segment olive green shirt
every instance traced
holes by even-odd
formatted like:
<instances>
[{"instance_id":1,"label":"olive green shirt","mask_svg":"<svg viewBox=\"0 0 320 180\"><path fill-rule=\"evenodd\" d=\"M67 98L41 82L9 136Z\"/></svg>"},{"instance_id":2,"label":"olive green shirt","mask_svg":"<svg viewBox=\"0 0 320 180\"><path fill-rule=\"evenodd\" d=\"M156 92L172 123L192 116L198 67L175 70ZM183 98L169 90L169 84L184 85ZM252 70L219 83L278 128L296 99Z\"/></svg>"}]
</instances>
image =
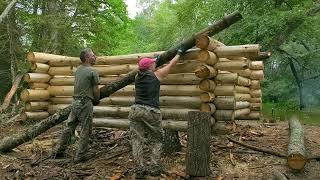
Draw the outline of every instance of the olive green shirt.
<instances>
[{"instance_id":1,"label":"olive green shirt","mask_svg":"<svg viewBox=\"0 0 320 180\"><path fill-rule=\"evenodd\" d=\"M93 67L84 65L80 65L77 69L75 73L74 93L74 97L88 97L92 99L93 101L94 97L93 92L94 86L98 85L99 83L99 76L97 72Z\"/></svg>"}]
</instances>

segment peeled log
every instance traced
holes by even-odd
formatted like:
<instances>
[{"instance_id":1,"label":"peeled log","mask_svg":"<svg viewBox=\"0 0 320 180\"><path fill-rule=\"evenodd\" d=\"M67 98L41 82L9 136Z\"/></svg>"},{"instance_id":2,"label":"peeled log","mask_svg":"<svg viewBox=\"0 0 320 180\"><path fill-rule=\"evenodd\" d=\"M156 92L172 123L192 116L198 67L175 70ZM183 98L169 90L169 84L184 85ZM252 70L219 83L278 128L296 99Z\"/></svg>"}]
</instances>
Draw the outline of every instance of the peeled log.
<instances>
[{"instance_id":1,"label":"peeled log","mask_svg":"<svg viewBox=\"0 0 320 180\"><path fill-rule=\"evenodd\" d=\"M236 73L218 73L214 80L219 84L233 84L237 83L238 78L238 74Z\"/></svg>"},{"instance_id":2,"label":"peeled log","mask_svg":"<svg viewBox=\"0 0 320 180\"><path fill-rule=\"evenodd\" d=\"M242 77L250 78L251 76L251 70L250 69L246 69L244 70L230 70L231 72L238 73L239 76L244 76Z\"/></svg>"},{"instance_id":3,"label":"peeled log","mask_svg":"<svg viewBox=\"0 0 320 180\"><path fill-rule=\"evenodd\" d=\"M32 89L47 89L49 86L49 84L45 83L29 83L29 87Z\"/></svg>"},{"instance_id":4,"label":"peeled log","mask_svg":"<svg viewBox=\"0 0 320 180\"><path fill-rule=\"evenodd\" d=\"M235 92L233 96L235 97L236 101L250 101L251 97L251 95L249 94L236 93Z\"/></svg>"},{"instance_id":5,"label":"peeled log","mask_svg":"<svg viewBox=\"0 0 320 180\"><path fill-rule=\"evenodd\" d=\"M233 61L223 62L218 61L214 66L214 68L221 70L229 71L232 70L243 70L248 68L249 66L249 64L247 60L241 60L243 61L237 60Z\"/></svg>"},{"instance_id":6,"label":"peeled log","mask_svg":"<svg viewBox=\"0 0 320 180\"><path fill-rule=\"evenodd\" d=\"M201 35L196 37L196 47L197 47L203 50L214 51L214 49L220 46L225 46L225 45L218 41L213 39L210 37L206 35Z\"/></svg>"},{"instance_id":7,"label":"peeled log","mask_svg":"<svg viewBox=\"0 0 320 180\"><path fill-rule=\"evenodd\" d=\"M236 102L234 97L232 96L226 96L224 97L218 97L214 99L214 103L217 109L220 110L234 110L235 108Z\"/></svg>"},{"instance_id":8,"label":"peeled log","mask_svg":"<svg viewBox=\"0 0 320 180\"><path fill-rule=\"evenodd\" d=\"M217 96L233 96L235 88L235 86L231 85L220 85L216 86L214 93Z\"/></svg>"},{"instance_id":9,"label":"peeled log","mask_svg":"<svg viewBox=\"0 0 320 180\"><path fill-rule=\"evenodd\" d=\"M184 74L170 74L161 81L161 84L164 85L192 85L199 84L200 80L198 77L196 77L194 73L186 73Z\"/></svg>"},{"instance_id":10,"label":"peeled log","mask_svg":"<svg viewBox=\"0 0 320 180\"><path fill-rule=\"evenodd\" d=\"M249 108L250 106L250 102L246 101L237 101L235 107L235 109L240 109Z\"/></svg>"},{"instance_id":11,"label":"peeled log","mask_svg":"<svg viewBox=\"0 0 320 180\"><path fill-rule=\"evenodd\" d=\"M250 93L251 97L254 98L258 98L262 97L262 93L260 89L258 90L251 90Z\"/></svg>"},{"instance_id":12,"label":"peeled log","mask_svg":"<svg viewBox=\"0 0 320 180\"><path fill-rule=\"evenodd\" d=\"M212 103L202 103L201 106L200 110L203 112L207 112L214 113L216 110L216 108L214 104Z\"/></svg>"},{"instance_id":13,"label":"peeled log","mask_svg":"<svg viewBox=\"0 0 320 180\"><path fill-rule=\"evenodd\" d=\"M260 85L260 81L258 80L251 80L251 84L250 87L251 89L255 89L256 90L261 88Z\"/></svg>"},{"instance_id":14,"label":"peeled log","mask_svg":"<svg viewBox=\"0 0 320 180\"><path fill-rule=\"evenodd\" d=\"M234 118L237 119L238 117L246 115L250 113L250 108L246 108L244 109L238 109L234 111Z\"/></svg>"},{"instance_id":15,"label":"peeled log","mask_svg":"<svg viewBox=\"0 0 320 180\"><path fill-rule=\"evenodd\" d=\"M25 89L21 92L20 96L21 100L26 102L31 101L44 101L49 99L50 97L49 91L47 90L35 90L29 89Z\"/></svg>"},{"instance_id":16,"label":"peeled log","mask_svg":"<svg viewBox=\"0 0 320 180\"><path fill-rule=\"evenodd\" d=\"M204 79L209 79L215 77L217 74L217 70L214 68L208 65L201 65L200 67L199 65L195 71L195 75L199 78Z\"/></svg>"},{"instance_id":17,"label":"peeled log","mask_svg":"<svg viewBox=\"0 0 320 180\"><path fill-rule=\"evenodd\" d=\"M202 50L198 52L198 55L197 60L203 63L205 63L212 66L216 64L218 61L218 59L214 53L206 50Z\"/></svg>"},{"instance_id":18,"label":"peeled log","mask_svg":"<svg viewBox=\"0 0 320 180\"><path fill-rule=\"evenodd\" d=\"M195 60L191 60L193 61L185 61L181 63L176 64L172 69L171 68L170 74L189 73L194 73L199 65L201 65L201 63Z\"/></svg>"},{"instance_id":19,"label":"peeled log","mask_svg":"<svg viewBox=\"0 0 320 180\"><path fill-rule=\"evenodd\" d=\"M216 83L213 81L208 79L204 79L200 81L199 86L200 89L207 92L214 92L215 86L216 88Z\"/></svg>"},{"instance_id":20,"label":"peeled log","mask_svg":"<svg viewBox=\"0 0 320 180\"><path fill-rule=\"evenodd\" d=\"M262 98L251 98L250 102L253 103L262 103Z\"/></svg>"},{"instance_id":21,"label":"peeled log","mask_svg":"<svg viewBox=\"0 0 320 180\"><path fill-rule=\"evenodd\" d=\"M250 93L250 88L242 86L235 86L235 92L239 93L248 94Z\"/></svg>"},{"instance_id":22,"label":"peeled log","mask_svg":"<svg viewBox=\"0 0 320 180\"><path fill-rule=\"evenodd\" d=\"M36 73L47 73L50 67L49 65L41 63L33 63L31 66L31 72Z\"/></svg>"},{"instance_id":23,"label":"peeled log","mask_svg":"<svg viewBox=\"0 0 320 180\"><path fill-rule=\"evenodd\" d=\"M250 106L250 110L259 111L261 111L262 107L262 104L260 103L251 103Z\"/></svg>"},{"instance_id":24,"label":"peeled log","mask_svg":"<svg viewBox=\"0 0 320 180\"><path fill-rule=\"evenodd\" d=\"M26 111L30 111L30 112L34 111L43 110L47 110L49 105L49 102L28 102L27 104L26 102L25 109Z\"/></svg>"},{"instance_id":25,"label":"peeled log","mask_svg":"<svg viewBox=\"0 0 320 180\"><path fill-rule=\"evenodd\" d=\"M38 121L43 119L47 119L45 118L49 117L49 113L45 111L41 112L22 112L20 115L20 117L22 121Z\"/></svg>"},{"instance_id":26,"label":"peeled log","mask_svg":"<svg viewBox=\"0 0 320 180\"><path fill-rule=\"evenodd\" d=\"M200 98L201 102L213 102L215 98L215 94L213 93L208 92L204 92L200 94Z\"/></svg>"},{"instance_id":27,"label":"peeled log","mask_svg":"<svg viewBox=\"0 0 320 180\"><path fill-rule=\"evenodd\" d=\"M263 61L251 61L250 65L250 69L253 70L263 70L264 68Z\"/></svg>"},{"instance_id":28,"label":"peeled log","mask_svg":"<svg viewBox=\"0 0 320 180\"><path fill-rule=\"evenodd\" d=\"M230 121L234 120L234 110L216 110L214 114L214 118L218 121Z\"/></svg>"},{"instance_id":29,"label":"peeled log","mask_svg":"<svg viewBox=\"0 0 320 180\"><path fill-rule=\"evenodd\" d=\"M264 74L263 70L252 70L251 73L250 78L253 80L262 80L264 78Z\"/></svg>"},{"instance_id":30,"label":"peeled log","mask_svg":"<svg viewBox=\"0 0 320 180\"><path fill-rule=\"evenodd\" d=\"M288 155L287 162L289 167L294 170L302 170L304 167L307 161L305 148L304 139L304 131L303 127L296 116L294 116L290 118L289 122L290 136L288 148Z\"/></svg>"},{"instance_id":31,"label":"peeled log","mask_svg":"<svg viewBox=\"0 0 320 180\"><path fill-rule=\"evenodd\" d=\"M251 84L251 80L247 78L240 76L239 75L237 82L238 85L241 86L250 86Z\"/></svg>"},{"instance_id":32,"label":"peeled log","mask_svg":"<svg viewBox=\"0 0 320 180\"><path fill-rule=\"evenodd\" d=\"M250 111L250 113L248 114L238 116L236 119L241 120L259 120L260 118L260 111Z\"/></svg>"},{"instance_id":33,"label":"peeled log","mask_svg":"<svg viewBox=\"0 0 320 180\"><path fill-rule=\"evenodd\" d=\"M260 48L259 44L254 44L250 45L246 45L228 46L223 46L217 47L214 51L217 55L220 58L227 58L231 56L241 57L249 57L247 58L253 57L257 57L259 54Z\"/></svg>"},{"instance_id":34,"label":"peeled log","mask_svg":"<svg viewBox=\"0 0 320 180\"><path fill-rule=\"evenodd\" d=\"M24 79L26 82L31 83L44 83L49 82L49 81L51 78L51 76L47 74L37 73L27 73L26 75L25 73Z\"/></svg>"},{"instance_id":35,"label":"peeled log","mask_svg":"<svg viewBox=\"0 0 320 180\"><path fill-rule=\"evenodd\" d=\"M44 53L36 52L30 52L27 54L27 58L30 62L37 63L46 63L50 61L80 61L80 59L75 57L70 57L58 55Z\"/></svg>"}]
</instances>

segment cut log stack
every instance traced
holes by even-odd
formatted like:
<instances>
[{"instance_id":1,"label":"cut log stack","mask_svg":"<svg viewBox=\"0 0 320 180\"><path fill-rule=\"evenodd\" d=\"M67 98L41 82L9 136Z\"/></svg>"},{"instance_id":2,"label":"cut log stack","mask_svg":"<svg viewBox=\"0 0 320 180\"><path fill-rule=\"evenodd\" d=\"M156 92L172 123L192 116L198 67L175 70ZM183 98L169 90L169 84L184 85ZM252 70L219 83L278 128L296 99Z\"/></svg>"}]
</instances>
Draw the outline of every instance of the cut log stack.
<instances>
[{"instance_id":1,"label":"cut log stack","mask_svg":"<svg viewBox=\"0 0 320 180\"><path fill-rule=\"evenodd\" d=\"M200 95L201 102L207 104L206 107L200 110L206 111L214 106L216 111L212 114L217 121L226 121L247 119L258 120L260 117L260 111L262 107L260 82L263 78L263 61L255 61L255 59L260 59L267 58L271 54L260 52L260 48L258 44L249 45L227 46L220 42L205 35L201 35L196 38L196 46L201 49L198 56L198 60L205 63L207 68L211 68L215 70L215 76L208 76L208 79L202 80L200 84L200 89L202 86L211 89Z\"/></svg>"}]
</instances>

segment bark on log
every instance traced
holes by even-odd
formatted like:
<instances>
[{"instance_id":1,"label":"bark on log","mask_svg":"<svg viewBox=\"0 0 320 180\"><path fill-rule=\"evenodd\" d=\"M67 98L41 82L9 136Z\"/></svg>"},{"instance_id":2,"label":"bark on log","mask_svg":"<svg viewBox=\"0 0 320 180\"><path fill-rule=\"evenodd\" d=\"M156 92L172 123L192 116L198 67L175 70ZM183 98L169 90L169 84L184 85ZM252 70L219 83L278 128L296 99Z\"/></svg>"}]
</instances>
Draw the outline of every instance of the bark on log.
<instances>
[{"instance_id":1,"label":"bark on log","mask_svg":"<svg viewBox=\"0 0 320 180\"><path fill-rule=\"evenodd\" d=\"M233 121L234 119L234 110L216 110L214 114L214 118L218 121Z\"/></svg>"},{"instance_id":2,"label":"bark on log","mask_svg":"<svg viewBox=\"0 0 320 180\"><path fill-rule=\"evenodd\" d=\"M23 121L27 121L32 122L41 120L45 119L49 117L49 113L45 111L41 111L43 112L22 112L20 115L21 120Z\"/></svg>"},{"instance_id":3,"label":"bark on log","mask_svg":"<svg viewBox=\"0 0 320 180\"><path fill-rule=\"evenodd\" d=\"M214 92L215 86L216 88L216 83L212 80L206 79L204 79L200 81L199 86L200 89L207 92Z\"/></svg>"},{"instance_id":4,"label":"bark on log","mask_svg":"<svg viewBox=\"0 0 320 180\"><path fill-rule=\"evenodd\" d=\"M250 94L252 98L258 98L262 97L262 93L260 89L258 90L254 90L250 91Z\"/></svg>"},{"instance_id":5,"label":"bark on log","mask_svg":"<svg viewBox=\"0 0 320 180\"><path fill-rule=\"evenodd\" d=\"M250 106L250 102L246 101L237 101L235 105L235 109L240 109L249 108Z\"/></svg>"},{"instance_id":6,"label":"bark on log","mask_svg":"<svg viewBox=\"0 0 320 180\"><path fill-rule=\"evenodd\" d=\"M264 74L263 70L252 70L251 72L250 79L255 80L262 80L264 78Z\"/></svg>"},{"instance_id":7,"label":"bark on log","mask_svg":"<svg viewBox=\"0 0 320 180\"><path fill-rule=\"evenodd\" d=\"M196 47L197 47L203 50L214 51L214 49L220 46L225 46L224 44L218 41L213 39L210 37L206 35L201 35L196 37Z\"/></svg>"},{"instance_id":8,"label":"bark on log","mask_svg":"<svg viewBox=\"0 0 320 180\"><path fill-rule=\"evenodd\" d=\"M250 108L246 108L244 109L238 109L234 111L234 118L237 119L238 117L246 115L250 113Z\"/></svg>"},{"instance_id":9,"label":"bark on log","mask_svg":"<svg viewBox=\"0 0 320 180\"><path fill-rule=\"evenodd\" d=\"M264 66L263 61L251 61L250 65L250 69L253 70L263 70L264 68Z\"/></svg>"},{"instance_id":10,"label":"bark on log","mask_svg":"<svg viewBox=\"0 0 320 180\"><path fill-rule=\"evenodd\" d=\"M233 96L235 97L236 101L250 101L251 97L251 95L249 94L238 93L234 93Z\"/></svg>"},{"instance_id":11,"label":"bark on log","mask_svg":"<svg viewBox=\"0 0 320 180\"><path fill-rule=\"evenodd\" d=\"M0 108L0 113L4 112L9 106L12 98L16 92L20 84L21 80L24 75L22 74L20 74L16 76L12 86L10 90L5 97L3 102Z\"/></svg>"},{"instance_id":12,"label":"bark on log","mask_svg":"<svg viewBox=\"0 0 320 180\"><path fill-rule=\"evenodd\" d=\"M260 118L260 111L250 111L250 113L245 115L241 115L235 119L242 120L259 120Z\"/></svg>"},{"instance_id":13,"label":"bark on log","mask_svg":"<svg viewBox=\"0 0 320 180\"><path fill-rule=\"evenodd\" d=\"M167 154L171 154L172 153L181 151L182 147L179 136L178 131L174 130L165 129L164 131L163 140L163 153Z\"/></svg>"},{"instance_id":14,"label":"bark on log","mask_svg":"<svg viewBox=\"0 0 320 180\"><path fill-rule=\"evenodd\" d=\"M204 112L208 112L212 114L216 111L216 106L212 103L202 103L201 106L200 111Z\"/></svg>"},{"instance_id":15,"label":"bark on log","mask_svg":"<svg viewBox=\"0 0 320 180\"><path fill-rule=\"evenodd\" d=\"M49 102L28 102L27 104L26 102L25 109L25 110L29 112L43 110L47 110L49 105Z\"/></svg>"},{"instance_id":16,"label":"bark on log","mask_svg":"<svg viewBox=\"0 0 320 180\"><path fill-rule=\"evenodd\" d=\"M17 134L7 138L3 139L0 143L0 152L6 152L30 140L44 132L54 126L64 121L68 116L72 107L68 105L68 107L60 111L37 124L29 128L25 131L20 134ZM206 35L211 36L219 32L243 18L239 12L235 12L226 16L221 20L217 21L207 28L195 34L195 36L203 34L208 34ZM136 74L138 70L134 70L126 75L125 77L112 83L112 84L107 85L100 89L100 98L108 97L109 96L118 90L133 82ZM158 62L157 63L157 67L167 62L172 59L175 55L178 48L182 45L188 49L192 48L195 44L194 36L185 40L181 43L176 45L176 46L161 54Z\"/></svg>"},{"instance_id":17,"label":"bark on log","mask_svg":"<svg viewBox=\"0 0 320 180\"><path fill-rule=\"evenodd\" d=\"M190 49L185 52L185 54L183 54L180 58L180 60L186 61L191 60L197 60L198 56L198 52L201 50L197 48L193 48L195 49Z\"/></svg>"},{"instance_id":18,"label":"bark on log","mask_svg":"<svg viewBox=\"0 0 320 180\"><path fill-rule=\"evenodd\" d=\"M256 57L259 55L260 47L258 44L253 44L251 45L247 45L229 46L223 46L217 47L214 51L217 55L219 58L238 57L248 57L246 58Z\"/></svg>"},{"instance_id":19,"label":"bark on log","mask_svg":"<svg viewBox=\"0 0 320 180\"><path fill-rule=\"evenodd\" d=\"M49 81L51 78L51 76L47 74L39 73L27 73L26 75L25 73L24 79L26 82L31 83L45 83L49 82Z\"/></svg>"},{"instance_id":20,"label":"bark on log","mask_svg":"<svg viewBox=\"0 0 320 180\"><path fill-rule=\"evenodd\" d=\"M218 59L216 55L212 52L206 50L202 50L198 52L198 55L197 60L203 63L207 64L211 66L214 66L218 61Z\"/></svg>"},{"instance_id":21,"label":"bark on log","mask_svg":"<svg viewBox=\"0 0 320 180\"><path fill-rule=\"evenodd\" d=\"M33 63L31 66L31 72L36 73L47 73L50 67L49 65L41 63Z\"/></svg>"},{"instance_id":22,"label":"bark on log","mask_svg":"<svg viewBox=\"0 0 320 180\"><path fill-rule=\"evenodd\" d=\"M250 87L251 89L255 89L256 90L261 88L260 85L260 81L258 80L251 80L251 84Z\"/></svg>"},{"instance_id":23,"label":"bark on log","mask_svg":"<svg viewBox=\"0 0 320 180\"><path fill-rule=\"evenodd\" d=\"M17 0L12 0L6 7L2 13L1 12L0 19L0 24L1 24L5 17L8 16L9 13L13 6L16 4Z\"/></svg>"},{"instance_id":24,"label":"bark on log","mask_svg":"<svg viewBox=\"0 0 320 180\"><path fill-rule=\"evenodd\" d=\"M195 75L199 78L204 79L209 79L214 78L217 74L217 70L211 66L207 65L200 65L200 67L199 65L195 71Z\"/></svg>"},{"instance_id":25,"label":"bark on log","mask_svg":"<svg viewBox=\"0 0 320 180\"><path fill-rule=\"evenodd\" d=\"M47 89L49 86L49 84L45 83L29 83L29 87L32 89Z\"/></svg>"},{"instance_id":26,"label":"bark on log","mask_svg":"<svg viewBox=\"0 0 320 180\"><path fill-rule=\"evenodd\" d=\"M234 61L224 62L217 62L214 66L214 68L221 70L227 71L236 70L243 70L248 68L249 66L249 62L246 60L242 61L238 60Z\"/></svg>"},{"instance_id":27,"label":"bark on log","mask_svg":"<svg viewBox=\"0 0 320 180\"><path fill-rule=\"evenodd\" d=\"M290 136L288 148L288 157L287 159L288 165L291 169L296 170L302 170L304 167L307 161L305 148L304 139L304 131L303 127L296 116L294 116L290 118L289 122Z\"/></svg>"},{"instance_id":28,"label":"bark on log","mask_svg":"<svg viewBox=\"0 0 320 180\"><path fill-rule=\"evenodd\" d=\"M211 117L210 113L207 113L196 111L188 113L188 128L187 135L188 139L186 159L186 172L188 176L195 177L205 177L209 175L210 171L210 160L211 156L210 145L210 124Z\"/></svg>"},{"instance_id":29,"label":"bark on log","mask_svg":"<svg viewBox=\"0 0 320 180\"><path fill-rule=\"evenodd\" d=\"M49 99L50 97L49 91L47 90L38 90L26 89L22 91L20 95L21 100L26 102L31 101L45 101Z\"/></svg>"},{"instance_id":30,"label":"bark on log","mask_svg":"<svg viewBox=\"0 0 320 180\"><path fill-rule=\"evenodd\" d=\"M213 102L215 98L215 94L210 92L204 92L200 94L200 98L201 102Z\"/></svg>"},{"instance_id":31,"label":"bark on log","mask_svg":"<svg viewBox=\"0 0 320 180\"><path fill-rule=\"evenodd\" d=\"M226 96L224 97L218 97L214 99L214 103L217 109L220 110L234 110L236 105L236 102L234 97L232 96Z\"/></svg>"}]
</instances>

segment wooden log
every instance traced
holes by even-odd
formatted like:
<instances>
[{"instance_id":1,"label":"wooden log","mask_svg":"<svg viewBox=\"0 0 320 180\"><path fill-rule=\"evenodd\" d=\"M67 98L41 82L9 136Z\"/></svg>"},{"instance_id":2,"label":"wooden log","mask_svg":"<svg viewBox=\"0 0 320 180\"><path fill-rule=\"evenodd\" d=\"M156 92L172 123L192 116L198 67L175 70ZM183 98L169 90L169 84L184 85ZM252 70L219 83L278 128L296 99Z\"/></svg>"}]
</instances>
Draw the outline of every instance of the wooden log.
<instances>
[{"instance_id":1,"label":"wooden log","mask_svg":"<svg viewBox=\"0 0 320 180\"><path fill-rule=\"evenodd\" d=\"M252 98L258 98L262 97L262 93L260 89L256 90L254 90L250 91L250 94Z\"/></svg>"},{"instance_id":2,"label":"wooden log","mask_svg":"<svg viewBox=\"0 0 320 180\"><path fill-rule=\"evenodd\" d=\"M218 61L218 59L214 53L206 50L202 50L198 52L198 55L197 60L203 63L207 64L211 66L214 66Z\"/></svg>"},{"instance_id":3,"label":"wooden log","mask_svg":"<svg viewBox=\"0 0 320 180\"><path fill-rule=\"evenodd\" d=\"M47 89L49 86L49 84L45 83L29 83L29 87L32 89Z\"/></svg>"},{"instance_id":4,"label":"wooden log","mask_svg":"<svg viewBox=\"0 0 320 180\"><path fill-rule=\"evenodd\" d=\"M256 90L260 89L261 88L260 85L260 81L258 80L251 80L251 83L250 88Z\"/></svg>"},{"instance_id":5,"label":"wooden log","mask_svg":"<svg viewBox=\"0 0 320 180\"><path fill-rule=\"evenodd\" d=\"M249 94L238 93L234 93L233 96L235 97L236 101L250 101L251 99L251 95Z\"/></svg>"},{"instance_id":6,"label":"wooden log","mask_svg":"<svg viewBox=\"0 0 320 180\"><path fill-rule=\"evenodd\" d=\"M21 92L20 96L21 100L26 102L31 101L45 101L49 99L50 97L49 91L47 90L35 90L29 89L25 89Z\"/></svg>"},{"instance_id":7,"label":"wooden log","mask_svg":"<svg viewBox=\"0 0 320 180\"><path fill-rule=\"evenodd\" d=\"M218 61L214 66L214 68L221 70L229 71L232 70L243 70L248 68L249 66L249 64L247 60L242 61L238 60L234 61L222 62Z\"/></svg>"},{"instance_id":8,"label":"wooden log","mask_svg":"<svg viewBox=\"0 0 320 180\"><path fill-rule=\"evenodd\" d=\"M205 112L210 112L211 114L215 112L216 110L216 106L212 103L202 103L200 109L200 111Z\"/></svg>"},{"instance_id":9,"label":"wooden log","mask_svg":"<svg viewBox=\"0 0 320 180\"><path fill-rule=\"evenodd\" d=\"M113 128L128 129L129 127L130 121L127 119L117 119L109 117L110 118L104 117L106 118L94 118L93 121L93 126L96 127L104 127ZM188 127L187 121L178 121L168 120L165 120L161 121L161 124L164 129L169 129L179 131L187 131L187 127Z\"/></svg>"},{"instance_id":10,"label":"wooden log","mask_svg":"<svg viewBox=\"0 0 320 180\"><path fill-rule=\"evenodd\" d=\"M214 103L217 109L220 110L233 110L235 109L236 103L235 98L232 96L225 96L223 97L217 97L214 99Z\"/></svg>"},{"instance_id":11,"label":"wooden log","mask_svg":"<svg viewBox=\"0 0 320 180\"><path fill-rule=\"evenodd\" d=\"M294 170L298 170L301 171L304 167L307 161L304 140L304 129L296 115L292 117L290 118L289 122L290 136L288 148L288 155L287 162L289 167Z\"/></svg>"},{"instance_id":12,"label":"wooden log","mask_svg":"<svg viewBox=\"0 0 320 180\"><path fill-rule=\"evenodd\" d=\"M249 45L245 45L229 46L223 46L217 47L214 51L217 55L220 58L227 58L231 56L232 57L246 57L248 58L253 57L257 57L259 54L260 48L259 44L253 44Z\"/></svg>"},{"instance_id":13,"label":"wooden log","mask_svg":"<svg viewBox=\"0 0 320 180\"><path fill-rule=\"evenodd\" d=\"M200 35L196 37L196 47L197 47L203 50L214 51L214 49L220 46L225 46L224 44L206 35Z\"/></svg>"},{"instance_id":14,"label":"wooden log","mask_svg":"<svg viewBox=\"0 0 320 180\"><path fill-rule=\"evenodd\" d=\"M262 80L264 78L264 74L263 70L252 70L251 73L250 78L253 80Z\"/></svg>"},{"instance_id":15,"label":"wooden log","mask_svg":"<svg viewBox=\"0 0 320 180\"><path fill-rule=\"evenodd\" d=\"M5 112L9 106L12 98L15 94L20 84L21 80L24 75L22 74L18 74L15 78L15 79L10 90L6 95L2 104L0 108L0 113Z\"/></svg>"},{"instance_id":16,"label":"wooden log","mask_svg":"<svg viewBox=\"0 0 320 180\"><path fill-rule=\"evenodd\" d=\"M251 61L250 65L250 69L253 70L263 70L264 68L264 66L263 61Z\"/></svg>"},{"instance_id":17,"label":"wooden log","mask_svg":"<svg viewBox=\"0 0 320 180\"><path fill-rule=\"evenodd\" d=\"M250 78L251 76L251 70L250 69L247 69L243 70L230 70L231 72L238 73L238 75L243 77Z\"/></svg>"},{"instance_id":18,"label":"wooden log","mask_svg":"<svg viewBox=\"0 0 320 180\"><path fill-rule=\"evenodd\" d=\"M37 121L45 119L48 117L49 117L49 113L45 111L41 111L43 112L22 112L20 115L21 120L24 121Z\"/></svg>"},{"instance_id":19,"label":"wooden log","mask_svg":"<svg viewBox=\"0 0 320 180\"><path fill-rule=\"evenodd\" d=\"M262 103L262 98L261 97L259 98L251 98L250 102L253 103Z\"/></svg>"},{"instance_id":20,"label":"wooden log","mask_svg":"<svg viewBox=\"0 0 320 180\"><path fill-rule=\"evenodd\" d=\"M211 156L210 145L210 130L211 128L210 123L211 117L210 113L201 112L197 111L193 111L188 113L188 129L187 133L188 141L187 145L186 164L186 174L190 176L191 178L196 177L207 177L210 173L210 160Z\"/></svg>"},{"instance_id":21,"label":"wooden log","mask_svg":"<svg viewBox=\"0 0 320 180\"><path fill-rule=\"evenodd\" d=\"M250 110L257 111L261 111L262 109L262 104L260 103L250 103Z\"/></svg>"},{"instance_id":22,"label":"wooden log","mask_svg":"<svg viewBox=\"0 0 320 180\"><path fill-rule=\"evenodd\" d=\"M193 48L195 49L190 49L185 52L185 55L184 53L181 57L180 55L180 60L188 61L189 60L197 60L198 56L198 52L201 50L197 48Z\"/></svg>"},{"instance_id":23,"label":"wooden log","mask_svg":"<svg viewBox=\"0 0 320 180\"><path fill-rule=\"evenodd\" d=\"M204 79L200 81L199 86L200 89L207 92L214 92L215 86L216 88L216 83L212 80L206 79Z\"/></svg>"},{"instance_id":24,"label":"wooden log","mask_svg":"<svg viewBox=\"0 0 320 180\"><path fill-rule=\"evenodd\" d=\"M204 92L200 94L200 98L201 102L213 102L215 98L215 94L210 92Z\"/></svg>"},{"instance_id":25,"label":"wooden log","mask_svg":"<svg viewBox=\"0 0 320 180\"><path fill-rule=\"evenodd\" d=\"M232 96L234 94L235 86L231 85L217 85L215 89L214 94L217 96Z\"/></svg>"},{"instance_id":26,"label":"wooden log","mask_svg":"<svg viewBox=\"0 0 320 180\"><path fill-rule=\"evenodd\" d=\"M183 74L170 74L165 78L161 81L161 85L192 85L199 84L200 80L198 77L196 77L194 73L185 73Z\"/></svg>"},{"instance_id":27,"label":"wooden log","mask_svg":"<svg viewBox=\"0 0 320 180\"><path fill-rule=\"evenodd\" d=\"M235 92L238 93L249 94L250 92L250 88L242 86L235 86Z\"/></svg>"},{"instance_id":28,"label":"wooden log","mask_svg":"<svg viewBox=\"0 0 320 180\"><path fill-rule=\"evenodd\" d=\"M68 108L63 109L55 114L40 122L40 123L30 127L23 132L18 134L13 135L5 138L0 141L0 152L7 152L16 147L36 137L49 129L54 126L66 120L71 110L71 106L66 107ZM195 34L195 36L206 33L209 37L219 32L233 24L242 18L241 14L239 12L235 12L226 16L221 20L214 23L210 26L206 28ZM136 70L129 73L123 78L101 88L100 89L100 98L108 97L109 96L118 90L134 82L135 75L138 74ZM182 46L188 49L193 47L195 44L194 36L189 38L178 44L176 46L161 54L157 63L157 66L160 66L172 59L176 54L177 49Z\"/></svg>"},{"instance_id":29,"label":"wooden log","mask_svg":"<svg viewBox=\"0 0 320 180\"><path fill-rule=\"evenodd\" d=\"M241 120L259 120L260 118L260 111L250 111L250 113L248 114L238 116L236 119Z\"/></svg>"},{"instance_id":30,"label":"wooden log","mask_svg":"<svg viewBox=\"0 0 320 180\"><path fill-rule=\"evenodd\" d=\"M234 110L216 110L214 114L214 118L218 121L230 121L234 120Z\"/></svg>"},{"instance_id":31,"label":"wooden log","mask_svg":"<svg viewBox=\"0 0 320 180\"><path fill-rule=\"evenodd\" d=\"M29 52L27 55L28 62L29 61L35 63L45 63L53 61L60 61L58 62L65 61L79 61L80 64L80 59L75 57L70 57L58 55L44 53L38 52Z\"/></svg>"},{"instance_id":32,"label":"wooden log","mask_svg":"<svg viewBox=\"0 0 320 180\"><path fill-rule=\"evenodd\" d=\"M251 80L247 78L240 76L238 76L237 83L237 85L242 86L250 86L251 84Z\"/></svg>"},{"instance_id":33,"label":"wooden log","mask_svg":"<svg viewBox=\"0 0 320 180\"><path fill-rule=\"evenodd\" d=\"M237 83L238 78L238 74L236 73L218 73L214 80L218 83L216 84L233 84Z\"/></svg>"},{"instance_id":34,"label":"wooden log","mask_svg":"<svg viewBox=\"0 0 320 180\"><path fill-rule=\"evenodd\" d=\"M26 82L31 83L44 83L49 82L49 81L51 78L51 76L47 74L39 73L27 73L26 75L25 73L24 79Z\"/></svg>"},{"instance_id":35,"label":"wooden log","mask_svg":"<svg viewBox=\"0 0 320 180\"><path fill-rule=\"evenodd\" d=\"M33 63L31 66L31 72L36 73L47 73L50 67L49 65L41 63Z\"/></svg>"},{"instance_id":36,"label":"wooden log","mask_svg":"<svg viewBox=\"0 0 320 180\"><path fill-rule=\"evenodd\" d=\"M25 110L30 112L35 111L43 110L47 110L49 105L49 102L41 101L43 102L38 101L40 102L29 102L25 104Z\"/></svg>"},{"instance_id":37,"label":"wooden log","mask_svg":"<svg viewBox=\"0 0 320 180\"><path fill-rule=\"evenodd\" d=\"M250 106L250 102L246 101L237 101L235 105L235 109L243 109L251 107ZM250 110L252 110L251 108Z\"/></svg>"},{"instance_id":38,"label":"wooden log","mask_svg":"<svg viewBox=\"0 0 320 180\"><path fill-rule=\"evenodd\" d=\"M215 77L217 74L217 70L214 68L208 65L200 65L200 67L199 65L195 71L195 75L199 78L204 79L209 79Z\"/></svg>"},{"instance_id":39,"label":"wooden log","mask_svg":"<svg viewBox=\"0 0 320 180\"><path fill-rule=\"evenodd\" d=\"M234 111L234 118L237 119L238 117L246 115L250 113L250 108L246 108L244 109L238 109Z\"/></svg>"},{"instance_id":40,"label":"wooden log","mask_svg":"<svg viewBox=\"0 0 320 180\"><path fill-rule=\"evenodd\" d=\"M251 60L265 60L271 57L272 53L270 52L259 52L258 56L256 57L251 57Z\"/></svg>"}]
</instances>

